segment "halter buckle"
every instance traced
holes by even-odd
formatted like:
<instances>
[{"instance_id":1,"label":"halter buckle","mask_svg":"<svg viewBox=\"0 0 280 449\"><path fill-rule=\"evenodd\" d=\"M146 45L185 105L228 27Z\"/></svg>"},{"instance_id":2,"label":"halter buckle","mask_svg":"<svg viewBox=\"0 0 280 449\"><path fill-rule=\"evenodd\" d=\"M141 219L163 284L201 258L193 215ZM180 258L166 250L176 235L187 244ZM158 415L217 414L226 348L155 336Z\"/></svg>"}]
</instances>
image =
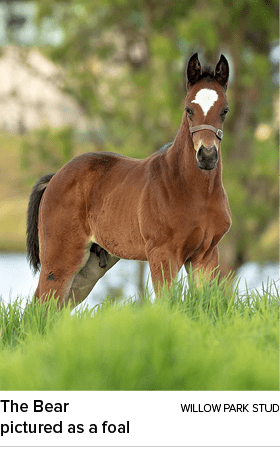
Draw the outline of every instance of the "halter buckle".
<instances>
[{"instance_id":1,"label":"halter buckle","mask_svg":"<svg viewBox=\"0 0 280 449\"><path fill-rule=\"evenodd\" d=\"M222 140L223 136L223 131L221 129L217 129L216 134L219 139Z\"/></svg>"}]
</instances>

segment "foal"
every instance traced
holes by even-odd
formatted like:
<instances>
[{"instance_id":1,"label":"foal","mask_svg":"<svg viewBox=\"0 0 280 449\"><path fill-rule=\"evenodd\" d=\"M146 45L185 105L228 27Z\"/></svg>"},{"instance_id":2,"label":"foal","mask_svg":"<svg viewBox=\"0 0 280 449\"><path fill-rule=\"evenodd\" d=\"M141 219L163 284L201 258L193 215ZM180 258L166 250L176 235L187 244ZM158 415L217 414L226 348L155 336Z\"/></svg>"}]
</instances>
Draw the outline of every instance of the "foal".
<instances>
[{"instance_id":1,"label":"foal","mask_svg":"<svg viewBox=\"0 0 280 449\"><path fill-rule=\"evenodd\" d=\"M47 300L49 293L54 292L61 305L71 302L72 308L85 299L96 283L120 258L149 261L153 284L157 293L165 280L169 286L184 263L187 271L191 263L196 277L200 271L209 278L219 263L217 243L229 229L231 222L229 205L222 181L221 145L223 122L228 111L226 93L229 71L227 59L222 54L214 72L210 67L202 70L197 53L190 58L186 72L187 92L181 125L174 142L143 160L138 160L107 152L84 154L73 159L53 175L44 176L34 187L30 197L28 210L27 247L29 260L36 272L41 264L40 279L34 296L41 301Z\"/></svg>"}]
</instances>

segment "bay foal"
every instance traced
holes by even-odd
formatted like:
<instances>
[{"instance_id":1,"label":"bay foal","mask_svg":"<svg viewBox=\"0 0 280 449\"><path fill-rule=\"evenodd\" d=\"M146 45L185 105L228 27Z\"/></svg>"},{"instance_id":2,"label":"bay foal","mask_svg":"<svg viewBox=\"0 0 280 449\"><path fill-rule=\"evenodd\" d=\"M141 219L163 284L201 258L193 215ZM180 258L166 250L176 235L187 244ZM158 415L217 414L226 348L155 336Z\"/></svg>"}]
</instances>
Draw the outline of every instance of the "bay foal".
<instances>
[{"instance_id":1,"label":"bay foal","mask_svg":"<svg viewBox=\"0 0 280 449\"><path fill-rule=\"evenodd\" d=\"M226 58L222 55L214 70L208 67L202 70L197 53L189 59L186 72L187 92L181 125L173 143L143 160L138 160L107 152L84 154L73 159L53 175L44 176L33 189L28 206L27 246L29 260L35 271L41 266L39 282L34 296L41 301L47 300L49 293L54 291L59 300L59 305L67 304L70 300L72 308L85 299L96 283L120 258L127 259L145 260L149 262L153 284L156 291L162 286L164 280L169 286L184 263L187 271L191 263L195 274L211 277L211 273L219 265L217 244L230 227L231 222L229 205L222 181L221 144L223 123L228 109L226 94L229 70Z\"/></svg>"}]
</instances>

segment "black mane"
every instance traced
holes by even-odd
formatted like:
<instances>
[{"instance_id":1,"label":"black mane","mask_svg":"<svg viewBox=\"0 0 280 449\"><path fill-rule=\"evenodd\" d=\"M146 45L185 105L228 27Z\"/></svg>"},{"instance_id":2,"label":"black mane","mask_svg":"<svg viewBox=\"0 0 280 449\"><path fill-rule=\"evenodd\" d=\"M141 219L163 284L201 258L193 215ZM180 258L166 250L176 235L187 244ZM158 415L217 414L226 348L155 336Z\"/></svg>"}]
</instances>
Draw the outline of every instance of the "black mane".
<instances>
[{"instance_id":1,"label":"black mane","mask_svg":"<svg viewBox=\"0 0 280 449\"><path fill-rule=\"evenodd\" d=\"M209 81L213 81L215 78L214 74L214 70L212 66L208 65L205 65L202 69L202 71L200 76L198 80L198 81L202 80L200 79L209 78Z\"/></svg>"}]
</instances>

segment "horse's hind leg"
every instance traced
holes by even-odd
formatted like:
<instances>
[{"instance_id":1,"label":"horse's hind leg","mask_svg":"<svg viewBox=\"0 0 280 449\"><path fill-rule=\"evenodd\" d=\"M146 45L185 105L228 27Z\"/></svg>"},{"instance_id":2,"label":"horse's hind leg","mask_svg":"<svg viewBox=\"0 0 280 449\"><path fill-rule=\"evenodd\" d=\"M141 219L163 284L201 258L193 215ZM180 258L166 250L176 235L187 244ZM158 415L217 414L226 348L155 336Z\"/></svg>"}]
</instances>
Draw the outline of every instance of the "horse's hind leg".
<instances>
[{"instance_id":1,"label":"horse's hind leg","mask_svg":"<svg viewBox=\"0 0 280 449\"><path fill-rule=\"evenodd\" d=\"M48 248L45 252L41 250L41 268L38 286L35 292L35 298L42 302L47 302L52 294L57 298L59 306L67 305L70 299L69 294L71 290L71 286L76 274L83 266L86 262L86 254L78 251L77 250L75 258L75 249L73 249L66 254L63 247L58 243L56 248Z\"/></svg>"},{"instance_id":2,"label":"horse's hind leg","mask_svg":"<svg viewBox=\"0 0 280 449\"><path fill-rule=\"evenodd\" d=\"M98 280L117 260L110 257L107 261L106 269L99 266L100 260L96 254L90 252L90 247L89 238L82 225L75 219L69 220L68 216L64 217L63 210L55 215L50 207L48 211L43 210L39 219L39 231L40 253L41 269L38 286L35 293L35 297L41 301L48 301L50 295L54 294L58 301L58 306L66 305L70 302L72 308L84 300Z\"/></svg>"},{"instance_id":3,"label":"horse's hind leg","mask_svg":"<svg viewBox=\"0 0 280 449\"><path fill-rule=\"evenodd\" d=\"M75 276L68 294L68 300L70 300L74 307L82 302L89 294L99 279L111 268L118 262L119 258L108 254L106 256L106 267L104 268L100 267L101 263L101 258L97 256L95 252L90 252L89 259L85 265Z\"/></svg>"},{"instance_id":4,"label":"horse's hind leg","mask_svg":"<svg viewBox=\"0 0 280 449\"><path fill-rule=\"evenodd\" d=\"M90 252L89 248L84 248L84 250L78 249L74 247L70 249L68 245L67 252L67 261L60 257L51 257L49 249L47 259L42 261L42 266L38 286L34 296L43 301L48 300L48 295L53 293L58 300L59 307L70 303L72 309L86 298L96 283L119 259L113 255L108 255L106 268L100 268L100 258L94 252ZM62 256L64 251L60 248Z\"/></svg>"}]
</instances>

